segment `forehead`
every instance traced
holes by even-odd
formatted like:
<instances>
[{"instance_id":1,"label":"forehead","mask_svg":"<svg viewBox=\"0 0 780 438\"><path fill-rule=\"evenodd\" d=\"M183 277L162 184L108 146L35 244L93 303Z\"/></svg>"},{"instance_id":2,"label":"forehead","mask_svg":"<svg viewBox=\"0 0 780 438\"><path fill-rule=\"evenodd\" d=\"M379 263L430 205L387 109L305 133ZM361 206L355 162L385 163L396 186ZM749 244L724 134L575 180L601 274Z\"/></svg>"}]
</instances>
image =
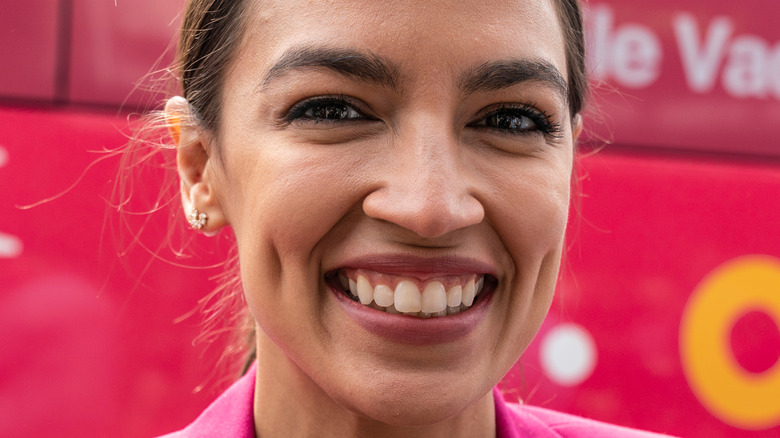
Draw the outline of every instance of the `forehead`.
<instances>
[{"instance_id":1,"label":"forehead","mask_svg":"<svg viewBox=\"0 0 780 438\"><path fill-rule=\"evenodd\" d=\"M249 68L260 73L291 49L307 46L345 48L374 53L394 62L407 80L430 73L441 75L448 73L456 74L466 66L472 66L499 59L525 58L545 61L557 68L565 78L566 74L565 46L559 20L552 0L470 0L449 1L429 0L285 0L271 1L249 0L250 4L246 17L246 29L240 50L239 61L252 64Z\"/></svg>"}]
</instances>

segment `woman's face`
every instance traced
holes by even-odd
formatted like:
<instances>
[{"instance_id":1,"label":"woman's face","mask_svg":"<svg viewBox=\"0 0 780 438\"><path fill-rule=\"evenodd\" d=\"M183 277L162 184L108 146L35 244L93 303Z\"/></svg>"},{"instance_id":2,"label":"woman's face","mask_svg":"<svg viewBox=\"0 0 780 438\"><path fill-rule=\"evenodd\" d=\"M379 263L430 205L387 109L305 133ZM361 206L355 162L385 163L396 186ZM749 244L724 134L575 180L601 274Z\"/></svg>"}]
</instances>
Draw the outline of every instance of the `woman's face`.
<instances>
[{"instance_id":1,"label":"woman's face","mask_svg":"<svg viewBox=\"0 0 780 438\"><path fill-rule=\"evenodd\" d=\"M574 130L567 107L564 43L554 5L548 0L506 1L284 1L250 7L246 33L224 84L219 148L208 163L212 189L237 237L243 285L252 312L261 330L260 367L273 367L282 381L293 376L351 411L389 423L423 424L448 418L482 398L499 381L528 345L548 310L557 276L568 209Z\"/></svg>"}]
</instances>

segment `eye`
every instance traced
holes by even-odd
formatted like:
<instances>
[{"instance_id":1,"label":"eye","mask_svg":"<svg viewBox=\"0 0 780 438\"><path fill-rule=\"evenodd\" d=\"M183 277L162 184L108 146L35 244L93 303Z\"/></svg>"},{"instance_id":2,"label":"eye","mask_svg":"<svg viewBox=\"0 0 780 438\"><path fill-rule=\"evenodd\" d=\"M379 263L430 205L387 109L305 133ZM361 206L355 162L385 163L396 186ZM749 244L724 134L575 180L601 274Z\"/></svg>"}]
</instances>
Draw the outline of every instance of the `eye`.
<instances>
[{"instance_id":1,"label":"eye","mask_svg":"<svg viewBox=\"0 0 780 438\"><path fill-rule=\"evenodd\" d=\"M535 133L539 133L547 136L556 136L560 130L559 124L555 123L550 115L527 104L502 104L496 107L488 108L482 112L480 118L470 123L469 127L484 128L496 131L500 133L516 135L527 135Z\"/></svg>"},{"instance_id":2,"label":"eye","mask_svg":"<svg viewBox=\"0 0 780 438\"><path fill-rule=\"evenodd\" d=\"M339 103L328 103L326 104L320 104L312 106L305 111L303 115L310 118L317 119L334 120L358 118L362 116L353 108L347 105Z\"/></svg>"},{"instance_id":3,"label":"eye","mask_svg":"<svg viewBox=\"0 0 780 438\"><path fill-rule=\"evenodd\" d=\"M322 122L336 122L367 119L368 118L356 109L357 104L352 102L351 98L339 96L327 96L325 97L318 97L305 100L294 105L288 112L285 117L285 122L290 123L296 121L317 123Z\"/></svg>"},{"instance_id":4,"label":"eye","mask_svg":"<svg viewBox=\"0 0 780 438\"><path fill-rule=\"evenodd\" d=\"M527 131L536 129L536 124L528 117L522 114L502 113L493 114L486 118L486 125L500 129L515 130Z\"/></svg>"}]
</instances>

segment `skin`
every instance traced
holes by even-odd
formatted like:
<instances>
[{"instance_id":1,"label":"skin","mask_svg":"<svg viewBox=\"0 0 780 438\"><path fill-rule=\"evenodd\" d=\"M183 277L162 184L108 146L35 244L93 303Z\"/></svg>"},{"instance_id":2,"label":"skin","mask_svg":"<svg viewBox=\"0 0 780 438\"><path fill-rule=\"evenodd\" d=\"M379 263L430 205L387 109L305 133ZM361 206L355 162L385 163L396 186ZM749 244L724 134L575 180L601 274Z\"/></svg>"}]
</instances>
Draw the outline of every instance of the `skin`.
<instances>
[{"instance_id":1,"label":"skin","mask_svg":"<svg viewBox=\"0 0 780 438\"><path fill-rule=\"evenodd\" d=\"M492 390L525 349L546 316L556 283L567 217L574 142L580 130L579 118L569 114L565 94L546 81L525 81L496 89L465 92L462 79L483 63L512 59L543 61L566 77L564 42L553 4L546 0L429 2L282 1L252 6L247 29L224 84L220 133L208 132L193 124L174 125L185 212L194 205L210 216L205 232L212 233L229 224L236 234L245 296L258 326L258 366L255 412L257 436L495 436ZM498 282L483 320L469 334L444 344L410 345L391 341L362 329L342 310L324 275L362 259L388 257L433 260L425 275L436 275L436 261L453 256L487 266ZM394 69L396 84L377 83L324 68L294 68L270 74L273 65L296 47L338 48L377 56ZM484 126L485 112L501 104L531 105L558 127L552 136L533 131L519 134ZM316 96L348 96L359 118L351 121L285 120L291 107ZM165 109L171 121L188 113L186 101L174 97Z\"/></svg>"}]
</instances>

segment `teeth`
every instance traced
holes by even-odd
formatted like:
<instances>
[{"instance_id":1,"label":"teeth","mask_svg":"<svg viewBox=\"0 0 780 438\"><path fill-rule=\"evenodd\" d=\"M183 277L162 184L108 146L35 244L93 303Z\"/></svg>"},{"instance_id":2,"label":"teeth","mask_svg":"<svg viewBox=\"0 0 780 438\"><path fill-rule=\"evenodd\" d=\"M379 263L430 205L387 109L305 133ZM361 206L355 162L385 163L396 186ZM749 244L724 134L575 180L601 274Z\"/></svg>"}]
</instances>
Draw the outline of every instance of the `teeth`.
<instances>
[{"instance_id":1,"label":"teeth","mask_svg":"<svg viewBox=\"0 0 780 438\"><path fill-rule=\"evenodd\" d=\"M447 291L446 296L446 303L448 307L459 307L462 301L462 286L458 285L454 286Z\"/></svg>"},{"instance_id":2,"label":"teeth","mask_svg":"<svg viewBox=\"0 0 780 438\"><path fill-rule=\"evenodd\" d=\"M463 287L462 296L462 303L466 306L471 306L474 300L476 292L476 285L474 279L468 281L466 285Z\"/></svg>"},{"instance_id":3,"label":"teeth","mask_svg":"<svg viewBox=\"0 0 780 438\"><path fill-rule=\"evenodd\" d=\"M447 290L442 281L429 281L421 292L416 282L409 280L399 280L394 292L388 285L382 284L372 286L367 276L359 274L355 280L340 272L337 279L344 289L354 300L372 308L392 314L404 314L422 318L437 317L457 314L469 308L481 291L484 285L484 276L470 279L465 285L454 285Z\"/></svg>"},{"instance_id":4,"label":"teeth","mask_svg":"<svg viewBox=\"0 0 780 438\"><path fill-rule=\"evenodd\" d=\"M421 311L429 314L441 312L442 310L446 310L447 304L447 298L445 289L442 283L436 281L428 283L422 293L421 302Z\"/></svg>"},{"instance_id":5,"label":"teeth","mask_svg":"<svg viewBox=\"0 0 780 438\"><path fill-rule=\"evenodd\" d=\"M419 289L413 282L404 279L403 281L399 282L395 290L394 299L394 306L399 312L408 313L415 313L421 311L421 298Z\"/></svg>"},{"instance_id":6,"label":"teeth","mask_svg":"<svg viewBox=\"0 0 780 438\"><path fill-rule=\"evenodd\" d=\"M392 289L385 285L378 285L374 290L374 300L379 306L384 307L392 307L394 303L394 293Z\"/></svg>"},{"instance_id":7,"label":"teeth","mask_svg":"<svg viewBox=\"0 0 780 438\"><path fill-rule=\"evenodd\" d=\"M374 299L374 291L367 278L359 274L356 284L357 290L357 294L359 299L362 304L367 305L371 304Z\"/></svg>"},{"instance_id":8,"label":"teeth","mask_svg":"<svg viewBox=\"0 0 780 438\"><path fill-rule=\"evenodd\" d=\"M357 296L357 286L355 281L350 278L348 281L349 290L352 296L355 297Z\"/></svg>"}]
</instances>

